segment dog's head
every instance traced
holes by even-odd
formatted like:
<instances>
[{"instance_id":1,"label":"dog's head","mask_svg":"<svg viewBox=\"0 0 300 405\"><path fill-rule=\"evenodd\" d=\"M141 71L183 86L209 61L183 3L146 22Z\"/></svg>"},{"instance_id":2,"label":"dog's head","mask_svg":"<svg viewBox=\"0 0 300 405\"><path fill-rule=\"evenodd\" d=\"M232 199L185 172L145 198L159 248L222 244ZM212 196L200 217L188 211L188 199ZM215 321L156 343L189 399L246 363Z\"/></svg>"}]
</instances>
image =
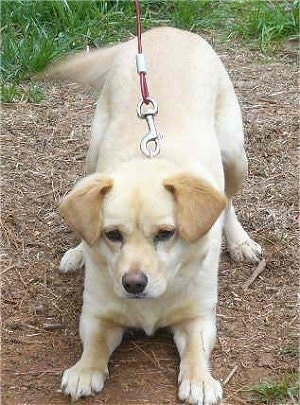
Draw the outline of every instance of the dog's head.
<instances>
[{"instance_id":1,"label":"dog's head","mask_svg":"<svg viewBox=\"0 0 300 405\"><path fill-rule=\"evenodd\" d=\"M166 291L184 260L188 246L195 243L206 235L226 205L226 197L200 178L185 174L181 174L165 178L151 176L141 180L140 176L120 175L113 178L94 173L78 183L72 191L66 196L61 205L61 212L66 221L101 258L101 262L106 264L106 268L99 268L99 271L108 271L112 280L113 289L118 296L129 298L158 297Z\"/></svg>"}]
</instances>

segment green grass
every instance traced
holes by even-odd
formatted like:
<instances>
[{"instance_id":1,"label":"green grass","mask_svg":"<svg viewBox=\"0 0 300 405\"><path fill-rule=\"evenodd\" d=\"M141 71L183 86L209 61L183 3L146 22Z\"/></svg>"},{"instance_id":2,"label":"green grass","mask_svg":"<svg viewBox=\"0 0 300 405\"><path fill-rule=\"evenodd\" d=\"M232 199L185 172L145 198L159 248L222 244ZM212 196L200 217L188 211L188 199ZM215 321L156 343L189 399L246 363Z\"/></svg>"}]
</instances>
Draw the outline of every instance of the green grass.
<instances>
[{"instance_id":1,"label":"green grass","mask_svg":"<svg viewBox=\"0 0 300 405\"><path fill-rule=\"evenodd\" d=\"M255 395L254 401L257 405L258 403L272 405L278 404L282 405L288 403L299 404L300 399L299 386L299 373L293 373L285 376L278 381L269 381L263 382L254 386L250 389Z\"/></svg>"},{"instance_id":2,"label":"green grass","mask_svg":"<svg viewBox=\"0 0 300 405\"><path fill-rule=\"evenodd\" d=\"M34 74L40 71L52 60L70 51L109 44L129 38L135 31L135 15L132 1L104 1L88 0L84 1L66 0L45 1L39 0L2 0L1 5L2 40L1 45L1 99L8 102L21 97L9 97L15 91L23 93L19 84L30 79ZM144 29L160 25L168 25L201 33L220 33L225 39L233 36L261 48L265 52L270 52L278 42L298 35L299 15L299 0L207 0L195 1L191 0L161 1L143 0L142 5L143 23ZM20 99L26 102L26 96L24 92Z\"/></svg>"},{"instance_id":3,"label":"green grass","mask_svg":"<svg viewBox=\"0 0 300 405\"><path fill-rule=\"evenodd\" d=\"M11 82L1 82L1 87L0 102L11 103L19 102L23 102L38 103L42 101L44 96L42 88L32 83L26 84L15 84Z\"/></svg>"}]
</instances>

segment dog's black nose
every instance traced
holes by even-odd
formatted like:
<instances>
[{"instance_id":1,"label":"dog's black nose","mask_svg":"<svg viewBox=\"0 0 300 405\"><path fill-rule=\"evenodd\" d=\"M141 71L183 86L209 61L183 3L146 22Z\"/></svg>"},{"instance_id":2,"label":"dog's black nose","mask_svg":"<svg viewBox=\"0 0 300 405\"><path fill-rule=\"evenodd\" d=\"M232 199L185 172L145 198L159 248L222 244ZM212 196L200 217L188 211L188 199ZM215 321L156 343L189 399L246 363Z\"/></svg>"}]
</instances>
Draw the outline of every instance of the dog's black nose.
<instances>
[{"instance_id":1,"label":"dog's black nose","mask_svg":"<svg viewBox=\"0 0 300 405\"><path fill-rule=\"evenodd\" d=\"M146 275L142 272L127 272L129 273L125 273L122 277L122 283L124 288L128 293L135 294L139 294L143 292L148 282L148 279Z\"/></svg>"}]
</instances>

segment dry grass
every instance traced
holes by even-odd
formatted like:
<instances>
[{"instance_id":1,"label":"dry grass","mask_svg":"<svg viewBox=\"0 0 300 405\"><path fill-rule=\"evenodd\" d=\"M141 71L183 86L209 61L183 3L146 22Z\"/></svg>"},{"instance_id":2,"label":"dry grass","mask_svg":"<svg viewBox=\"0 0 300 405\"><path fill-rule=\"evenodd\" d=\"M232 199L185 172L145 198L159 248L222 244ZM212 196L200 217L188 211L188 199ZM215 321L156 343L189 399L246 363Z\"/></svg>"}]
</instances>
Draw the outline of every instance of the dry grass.
<instances>
[{"instance_id":1,"label":"dry grass","mask_svg":"<svg viewBox=\"0 0 300 405\"><path fill-rule=\"evenodd\" d=\"M3 175L2 180L2 226L3 236L2 259L2 308L3 318L2 403L6 405L26 404L59 405L70 403L57 391L62 370L73 363L79 356L80 348L77 326L80 311L82 287L82 272L69 276L59 274L57 269L60 257L77 240L60 219L57 209L59 200L78 178L82 178L95 97L75 86L55 87L49 86L47 102L39 105L25 104L3 105L2 114ZM297 64L290 54L283 54L268 63L261 63L260 55L244 49L234 49L223 53L222 57L231 72L243 109L250 163L249 179L237 201L239 216L252 235L265 248L266 266L245 292L243 287L253 272L253 266L233 263L224 251L220 271L220 297L218 311L219 339L212 359L216 376L226 382L224 403L234 405L252 403L248 387L266 378L277 378L297 368L298 326L297 313L295 308L298 274L297 239L297 158L298 114L296 100L296 82ZM171 337L165 330L152 338L130 333L112 358L110 365L111 376L103 393L92 399L83 400L84 404L145 404L150 405L175 404L178 359Z\"/></svg>"}]
</instances>

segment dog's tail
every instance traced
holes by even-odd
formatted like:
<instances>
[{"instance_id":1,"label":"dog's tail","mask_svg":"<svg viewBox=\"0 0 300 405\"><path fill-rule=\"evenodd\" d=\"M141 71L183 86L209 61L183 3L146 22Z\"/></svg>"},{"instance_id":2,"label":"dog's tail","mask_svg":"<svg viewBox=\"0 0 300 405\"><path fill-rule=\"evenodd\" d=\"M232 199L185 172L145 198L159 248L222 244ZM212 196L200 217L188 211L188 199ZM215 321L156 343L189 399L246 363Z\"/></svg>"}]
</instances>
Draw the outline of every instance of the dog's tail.
<instances>
[{"instance_id":1,"label":"dog's tail","mask_svg":"<svg viewBox=\"0 0 300 405\"><path fill-rule=\"evenodd\" d=\"M112 47L88 51L70 55L55 62L45 69L39 77L45 79L57 79L70 82L74 82L95 88L101 90L104 84L106 75L111 66L118 47L117 45Z\"/></svg>"}]
</instances>

